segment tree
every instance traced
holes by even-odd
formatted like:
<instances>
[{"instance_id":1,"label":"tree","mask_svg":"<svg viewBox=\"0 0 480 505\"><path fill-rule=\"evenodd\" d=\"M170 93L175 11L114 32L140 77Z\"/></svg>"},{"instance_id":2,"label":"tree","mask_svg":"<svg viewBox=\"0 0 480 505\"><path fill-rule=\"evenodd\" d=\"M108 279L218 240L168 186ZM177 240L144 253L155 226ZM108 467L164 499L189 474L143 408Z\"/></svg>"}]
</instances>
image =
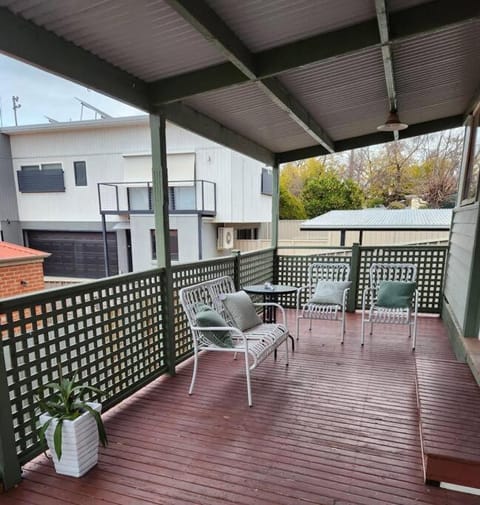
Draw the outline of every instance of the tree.
<instances>
[{"instance_id":1,"label":"tree","mask_svg":"<svg viewBox=\"0 0 480 505\"><path fill-rule=\"evenodd\" d=\"M289 192L287 188L283 186L280 186L279 217L281 220L286 219L306 219L306 213L302 203L301 202L298 197Z\"/></svg>"},{"instance_id":2,"label":"tree","mask_svg":"<svg viewBox=\"0 0 480 505\"><path fill-rule=\"evenodd\" d=\"M308 218L312 218L325 213L331 210L343 210L358 209L362 208L363 200L363 193L360 187L351 179L341 180L333 171L328 170L319 177L307 181L301 193L301 198Z\"/></svg>"}]
</instances>

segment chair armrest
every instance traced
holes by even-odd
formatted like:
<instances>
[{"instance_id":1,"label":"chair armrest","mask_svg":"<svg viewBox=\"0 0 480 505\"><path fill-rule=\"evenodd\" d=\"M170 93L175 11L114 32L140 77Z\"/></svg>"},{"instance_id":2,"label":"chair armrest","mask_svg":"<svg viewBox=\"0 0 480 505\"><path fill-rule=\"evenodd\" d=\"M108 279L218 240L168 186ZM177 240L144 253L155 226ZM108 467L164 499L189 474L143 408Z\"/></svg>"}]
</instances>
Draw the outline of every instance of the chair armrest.
<instances>
[{"instance_id":1,"label":"chair armrest","mask_svg":"<svg viewBox=\"0 0 480 505\"><path fill-rule=\"evenodd\" d=\"M372 304L373 306L375 299L375 290L373 287L369 286L365 288L362 295L362 310L364 311L366 306L367 300L367 295L370 291L370 293Z\"/></svg>"},{"instance_id":2,"label":"chair armrest","mask_svg":"<svg viewBox=\"0 0 480 505\"><path fill-rule=\"evenodd\" d=\"M314 285L306 285L299 288L297 288L296 302L296 306L298 310L300 307L300 299L302 292L303 292L314 287Z\"/></svg>"},{"instance_id":3,"label":"chair armrest","mask_svg":"<svg viewBox=\"0 0 480 505\"><path fill-rule=\"evenodd\" d=\"M344 309L345 309L347 301L347 298L350 290L350 286L343 291L343 293L342 304Z\"/></svg>"},{"instance_id":4,"label":"chair armrest","mask_svg":"<svg viewBox=\"0 0 480 505\"><path fill-rule=\"evenodd\" d=\"M277 308L281 312L283 321L282 325L286 326L286 317L284 308L280 304L271 302L267 302L265 303L254 303L255 306L269 306Z\"/></svg>"}]
</instances>

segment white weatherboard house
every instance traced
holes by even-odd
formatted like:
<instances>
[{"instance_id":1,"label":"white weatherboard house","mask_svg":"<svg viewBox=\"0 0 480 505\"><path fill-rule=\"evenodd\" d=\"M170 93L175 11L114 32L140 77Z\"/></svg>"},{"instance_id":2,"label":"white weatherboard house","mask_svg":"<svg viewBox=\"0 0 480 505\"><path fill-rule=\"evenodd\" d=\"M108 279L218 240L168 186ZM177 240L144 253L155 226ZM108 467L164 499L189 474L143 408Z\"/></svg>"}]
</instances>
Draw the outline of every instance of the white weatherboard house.
<instances>
[{"instance_id":1,"label":"white weatherboard house","mask_svg":"<svg viewBox=\"0 0 480 505\"><path fill-rule=\"evenodd\" d=\"M105 276L107 259L110 274L147 269L155 266L154 216L152 206L152 171L150 130L147 116L3 128L0 132L0 220L3 239L52 253L45 265L46 275L93 278ZM230 254L236 239L256 238L260 222L271 222L271 172L261 163L169 123L167 129L170 231L170 247L172 260L186 262Z\"/></svg>"}]
</instances>

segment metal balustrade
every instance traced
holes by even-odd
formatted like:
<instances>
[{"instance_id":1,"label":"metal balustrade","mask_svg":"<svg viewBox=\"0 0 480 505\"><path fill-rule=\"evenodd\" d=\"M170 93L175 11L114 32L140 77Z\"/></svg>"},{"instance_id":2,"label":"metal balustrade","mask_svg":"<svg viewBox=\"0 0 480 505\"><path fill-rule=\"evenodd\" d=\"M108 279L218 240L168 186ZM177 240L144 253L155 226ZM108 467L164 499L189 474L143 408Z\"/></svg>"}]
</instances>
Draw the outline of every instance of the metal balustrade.
<instances>
[{"instance_id":1,"label":"metal balustrade","mask_svg":"<svg viewBox=\"0 0 480 505\"><path fill-rule=\"evenodd\" d=\"M9 488L20 479L19 466L29 460L41 451L35 430L37 416L35 394L39 386L56 379L61 368L63 375L77 371L81 381L100 388L105 393L101 398L105 411L189 357L193 351L186 319L177 296L180 288L225 275L232 276L238 288L247 284L261 284L267 281L297 286L305 284L308 264L314 261L350 261L352 268L351 310L359 306L371 262L410 262L417 265L420 296L420 312L440 313L447 248L439 246L421 247L356 247L321 251L314 255L282 256L273 248L172 267L173 293L166 293L164 268L114 277L0 301L0 414L0 483ZM166 296L173 298L173 335L166 335L168 313L165 309ZM166 349L174 347L174 364L168 363ZM294 300L284 299L282 303L294 305Z\"/></svg>"}]
</instances>

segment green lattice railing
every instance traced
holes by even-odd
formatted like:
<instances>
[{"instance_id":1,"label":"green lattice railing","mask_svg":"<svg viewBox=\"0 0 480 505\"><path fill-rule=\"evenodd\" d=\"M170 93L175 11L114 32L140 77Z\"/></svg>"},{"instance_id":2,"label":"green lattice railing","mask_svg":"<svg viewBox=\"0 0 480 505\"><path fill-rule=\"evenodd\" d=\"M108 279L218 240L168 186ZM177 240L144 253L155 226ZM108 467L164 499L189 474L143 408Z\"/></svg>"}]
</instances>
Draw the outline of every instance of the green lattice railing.
<instances>
[{"instance_id":1,"label":"green lattice railing","mask_svg":"<svg viewBox=\"0 0 480 505\"><path fill-rule=\"evenodd\" d=\"M308 265L313 262L350 262L352 284L349 310L361 309L363 291L368 282L368 274L370 266L373 262L398 263L414 263L417 267L417 281L419 292L419 312L440 314L442 303L442 292L448 246L390 246L380 247L355 245L351 248L344 248L326 249L312 255L278 255L277 283L298 286L306 285ZM281 302L290 307L295 307L294 297L290 295L283 298Z\"/></svg>"},{"instance_id":2,"label":"green lattice railing","mask_svg":"<svg viewBox=\"0 0 480 505\"><path fill-rule=\"evenodd\" d=\"M57 378L60 364L64 374L77 371L82 381L98 387L106 393L100 400L106 410L190 356L192 352L191 339L186 320L179 303L178 292L182 287L224 275L231 275L238 285L261 284L268 281L297 286L306 284L307 265L313 261L349 261L353 264L352 309L360 306L369 266L373 262L412 262L417 265L421 312L437 313L441 310L442 288L447 248L438 246L424 247L357 247L322 251L312 256L277 256L274 248L172 267L173 293L165 293L165 271L161 269L119 276L6 300L0 301L0 450L0 479L7 487L19 480L19 470L12 470L8 476L8 463L11 469L27 461L41 451L35 432L36 415L34 394L38 387ZM165 302L169 295L173 300L174 335L166 335L168 313ZM167 362L167 343L174 348L174 365ZM281 302L294 306L294 296ZM10 402L11 416L7 406Z\"/></svg>"},{"instance_id":3,"label":"green lattice railing","mask_svg":"<svg viewBox=\"0 0 480 505\"><path fill-rule=\"evenodd\" d=\"M81 381L97 387L108 394L100 399L106 410L166 370L162 325L162 271L156 270L114 277L99 281L39 293L0 302L0 329L2 353L5 366L4 370L11 406L17 453L20 463L27 461L40 451L35 429L37 414L35 410L35 393L39 386L57 380L60 366L64 375L76 371Z\"/></svg>"}]
</instances>

